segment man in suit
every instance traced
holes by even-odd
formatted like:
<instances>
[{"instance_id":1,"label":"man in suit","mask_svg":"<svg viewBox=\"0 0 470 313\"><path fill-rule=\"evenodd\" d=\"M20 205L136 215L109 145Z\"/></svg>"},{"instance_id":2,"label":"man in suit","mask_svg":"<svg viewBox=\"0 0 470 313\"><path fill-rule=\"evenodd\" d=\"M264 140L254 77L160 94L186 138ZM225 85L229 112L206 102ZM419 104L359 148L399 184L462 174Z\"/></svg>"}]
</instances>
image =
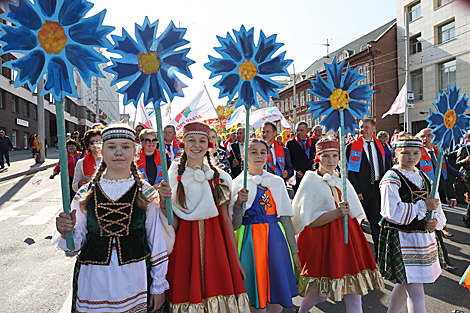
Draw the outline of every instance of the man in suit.
<instances>
[{"instance_id":1,"label":"man in suit","mask_svg":"<svg viewBox=\"0 0 470 313\"><path fill-rule=\"evenodd\" d=\"M348 179L354 188L363 207L370 225L374 244L375 255L376 259L378 255L378 247L380 228L379 224L381 217L380 211L381 209L381 200L379 184L383 176L388 169L385 163L385 155L382 144L372 135L376 130L376 121L367 117L360 125L360 135L346 147L346 158L348 162Z\"/></svg>"},{"instance_id":2,"label":"man in suit","mask_svg":"<svg viewBox=\"0 0 470 313\"><path fill-rule=\"evenodd\" d=\"M296 126L296 136L287 142L286 146L290 154L293 167L296 172L296 178L297 182L293 187L294 193L296 192L304 175L306 171L313 170L313 161L315 158L315 146L312 141L310 137L308 137L308 126L306 122L299 122Z\"/></svg>"},{"instance_id":3,"label":"man in suit","mask_svg":"<svg viewBox=\"0 0 470 313\"><path fill-rule=\"evenodd\" d=\"M269 146L267 165L267 171L270 173L275 174L283 178L286 182L293 174L293 169L290 156L289 150L279 145L275 139L277 136L277 128L275 124L269 121L265 121L262 126L262 135L264 140Z\"/></svg>"},{"instance_id":4,"label":"man in suit","mask_svg":"<svg viewBox=\"0 0 470 313\"><path fill-rule=\"evenodd\" d=\"M163 130L165 147L167 159L167 167L169 168L174 159L181 156L181 150L179 147L179 143L177 139L176 138L176 130L174 126L172 125L166 125Z\"/></svg>"},{"instance_id":5,"label":"man in suit","mask_svg":"<svg viewBox=\"0 0 470 313\"><path fill-rule=\"evenodd\" d=\"M438 151L432 143L434 137L431 133L432 129L428 128L424 128L416 135L423 143L422 154L420 162L417 166L433 181L434 181L437 168L437 155ZM450 179L449 166L447 162L443 157L442 169L438 187L438 191L441 203L446 204L447 202L447 197L450 201L449 208L452 208L456 206L457 202L455 191L453 187L453 181ZM441 246L445 261L447 264L447 270L454 270L458 268L451 264L443 239L443 230L436 230L436 234ZM432 166L425 166L430 165Z\"/></svg>"},{"instance_id":6,"label":"man in suit","mask_svg":"<svg viewBox=\"0 0 470 313\"><path fill-rule=\"evenodd\" d=\"M460 168L460 172L462 172L465 176L464 182L465 186L469 191L470 193L470 143L467 143L467 145L463 146L458 150L457 155L456 165L461 167ZM463 219L464 223L465 223L466 227L470 228L470 202L467 207L467 211Z\"/></svg>"},{"instance_id":7,"label":"man in suit","mask_svg":"<svg viewBox=\"0 0 470 313\"><path fill-rule=\"evenodd\" d=\"M241 173L242 169L242 155L244 152L245 129L246 128L240 127L239 127L236 132L236 137L237 137L236 141L232 142L231 147L232 152L230 158L229 156L229 161L231 166L232 174L232 178L234 179L235 178Z\"/></svg>"}]
</instances>

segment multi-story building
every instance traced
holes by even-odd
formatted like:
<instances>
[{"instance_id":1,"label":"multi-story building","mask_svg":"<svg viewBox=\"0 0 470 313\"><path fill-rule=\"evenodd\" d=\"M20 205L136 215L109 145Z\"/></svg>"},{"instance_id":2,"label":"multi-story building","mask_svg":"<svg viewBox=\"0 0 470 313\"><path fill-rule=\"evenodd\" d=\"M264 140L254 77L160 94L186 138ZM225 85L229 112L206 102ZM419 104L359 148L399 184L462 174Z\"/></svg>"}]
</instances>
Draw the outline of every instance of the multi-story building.
<instances>
[{"instance_id":1,"label":"multi-story building","mask_svg":"<svg viewBox=\"0 0 470 313\"><path fill-rule=\"evenodd\" d=\"M296 84L297 122L304 121L311 127L320 122L322 117L314 119L312 115L306 113L310 107L306 101L317 101L316 97L306 91L312 88L310 81L316 79L317 72L326 80L326 74L324 64L329 63L336 57L338 62L345 61L345 70L348 63L353 70L358 68L359 73L367 77L358 84L372 83L370 88L376 90L370 102L371 117L377 119L377 131L385 130L391 133L399 126L397 115L380 118L388 110L398 94L396 32L396 20L394 19L363 36L351 42L313 63L304 71L296 75ZM293 88L293 76L289 83L279 91L280 99L274 99L275 104L286 118L293 120L294 105Z\"/></svg>"},{"instance_id":2,"label":"multi-story building","mask_svg":"<svg viewBox=\"0 0 470 313\"><path fill-rule=\"evenodd\" d=\"M17 88L13 86L17 73L9 68L2 67L0 73L0 129L4 130L11 139L14 146L19 149L28 149L29 136L38 133L38 96L36 91L31 91L26 84ZM94 122L100 121L100 115L104 113L110 118L102 122L119 121L119 97L116 86L109 87L113 76L103 71L106 78L92 79L91 89L87 87L76 71L73 72L79 98L65 97L64 102L66 132L78 131L82 134L91 127ZM44 98L45 138L49 146L53 144L57 135L55 107L51 94L46 94ZM1 64L21 57L21 54L9 53L0 57ZM99 110L95 107L98 99ZM1 20L0 22L7 24L8 22ZM101 64L101 68L107 65ZM95 95L98 90L98 97Z\"/></svg>"},{"instance_id":3,"label":"multi-story building","mask_svg":"<svg viewBox=\"0 0 470 313\"><path fill-rule=\"evenodd\" d=\"M462 93L470 93L470 3L466 1L438 0L397 0L397 30L399 87L405 83L405 46L406 42L405 31L405 14L409 15L409 57L410 77L409 90L414 91L415 106L410 111L410 118L412 122L412 132L415 133L429 124L424 120L429 114L429 109L435 106L431 103L436 100L438 92L446 91L448 85L453 86L455 82L462 89ZM402 115L399 122L403 122Z\"/></svg>"}]
</instances>

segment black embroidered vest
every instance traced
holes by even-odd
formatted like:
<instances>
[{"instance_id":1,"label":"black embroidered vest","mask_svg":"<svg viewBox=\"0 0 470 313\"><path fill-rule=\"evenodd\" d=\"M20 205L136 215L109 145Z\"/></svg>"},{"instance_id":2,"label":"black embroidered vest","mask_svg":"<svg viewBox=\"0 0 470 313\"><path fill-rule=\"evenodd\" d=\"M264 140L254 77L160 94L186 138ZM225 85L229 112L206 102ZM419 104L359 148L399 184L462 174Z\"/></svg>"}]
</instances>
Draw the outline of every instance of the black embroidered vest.
<instances>
[{"instance_id":1,"label":"black embroidered vest","mask_svg":"<svg viewBox=\"0 0 470 313\"><path fill-rule=\"evenodd\" d=\"M401 183L401 187L399 189L399 194L402 202L409 203L415 203L419 200L426 200L431 191L431 185L425 174L421 170L419 172L423 180L423 184L421 188L418 187L413 183L404 175L400 171L396 169L392 168L391 170L395 172L400 178ZM427 232L425 228L426 218L419 220L416 216L409 225L400 225L387 221L383 217L380 222L380 225L385 228L391 228L396 229L400 231L407 232L420 232L424 233Z\"/></svg>"},{"instance_id":2,"label":"black embroidered vest","mask_svg":"<svg viewBox=\"0 0 470 313\"><path fill-rule=\"evenodd\" d=\"M87 204L87 228L88 232L86 241L79 255L79 262L83 264L109 265L113 247L115 247L118 257L119 265L129 264L128 263L141 261L150 255L150 249L147 242L145 225L146 217L146 212L139 208L135 202L137 194L137 188L135 183L123 196L115 201L113 201L106 196L98 183L94 190L93 201Z\"/></svg>"}]
</instances>

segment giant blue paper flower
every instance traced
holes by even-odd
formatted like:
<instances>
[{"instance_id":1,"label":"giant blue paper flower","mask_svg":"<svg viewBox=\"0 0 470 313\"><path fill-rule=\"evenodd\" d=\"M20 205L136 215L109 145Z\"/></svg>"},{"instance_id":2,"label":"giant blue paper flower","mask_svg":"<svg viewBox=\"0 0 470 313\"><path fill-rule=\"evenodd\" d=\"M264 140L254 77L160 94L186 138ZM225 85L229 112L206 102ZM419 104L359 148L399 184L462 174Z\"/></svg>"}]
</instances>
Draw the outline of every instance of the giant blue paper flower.
<instances>
[{"instance_id":1,"label":"giant blue paper flower","mask_svg":"<svg viewBox=\"0 0 470 313\"><path fill-rule=\"evenodd\" d=\"M261 30L258 46L255 46L253 38L254 28L246 31L243 24L239 32L234 30L235 40L228 32L226 38L216 36L222 46L214 49L222 56L221 60L209 55L210 62L203 65L211 72L210 78L218 76L223 76L214 86L220 89L219 98L228 96L231 101L238 91L239 97L236 106L244 105L247 109L253 106L258 107L256 96L256 92L269 103L269 96L279 97L277 89L284 87L283 85L271 79L271 77L288 75L287 68L292 62L292 60L284 60L285 51L273 58L273 56L283 44L275 42L276 34L267 38Z\"/></svg>"},{"instance_id":2,"label":"giant blue paper flower","mask_svg":"<svg viewBox=\"0 0 470 313\"><path fill-rule=\"evenodd\" d=\"M90 87L91 76L104 77L97 64L109 61L93 47L107 47L112 44L106 37L115 27L102 25L106 10L85 19L85 15L94 5L86 0L37 0L33 3L29 0L18 0L15 4L11 3L6 7L6 11L0 17L17 26L8 26L0 23L0 54L16 52L25 55L21 58L7 62L3 66L18 71L14 86L18 87L27 83L33 92L36 88L39 81L47 72L46 82L41 95L51 92L55 100L62 100L65 95L78 97L74 82L73 69L77 69L86 84Z\"/></svg>"},{"instance_id":3,"label":"giant blue paper flower","mask_svg":"<svg viewBox=\"0 0 470 313\"><path fill-rule=\"evenodd\" d=\"M174 74L178 71L192 79L192 75L188 67L195 62L186 56L190 48L174 51L190 42L182 38L186 32L186 28L176 28L172 21L167 28L159 37L155 39L158 25L158 20L151 24L146 16L143 25L135 24L135 34L137 41L134 41L124 29L122 37L112 35L115 46L107 51L119 54L122 58L111 58L113 64L103 70L115 75L111 85L124 81L128 81L126 85L117 91L124 95L123 105L133 102L136 107L142 93L144 93L144 106L152 101L155 106L161 103L171 102L175 96L183 96L182 88L188 87ZM169 101L165 99L164 90L169 98Z\"/></svg>"},{"instance_id":4,"label":"giant blue paper flower","mask_svg":"<svg viewBox=\"0 0 470 313\"><path fill-rule=\"evenodd\" d=\"M326 131L331 129L336 132L340 126L340 110L343 110L345 133L349 133L354 134L354 131L358 126L354 116L363 121L364 115L370 115L369 105L360 101L371 101L371 95L376 91L368 89L370 84L357 85L358 82L365 78L365 76L358 74L358 68L351 70L348 62L346 73L342 74L345 61L338 64L335 57L331 64L325 64L325 68L327 73L328 82L324 80L317 71L316 80L310 80L313 88L306 91L320 98L320 101L306 102L311 108L306 112L314 114L313 120L323 115L327 115L319 124L326 126Z\"/></svg>"},{"instance_id":5,"label":"giant blue paper flower","mask_svg":"<svg viewBox=\"0 0 470 313\"><path fill-rule=\"evenodd\" d=\"M429 124L428 128L433 128L432 132L431 132L434 137L433 142L441 149L446 152L455 150L456 146L460 144L460 139L464 136L466 131L470 128L470 117L465 114L465 110L469 109L468 104L469 99L465 97L466 93L460 98L460 90L455 83L452 89L449 85L447 88L447 92L438 93L438 99L433 102L437 110L437 113L430 109L430 115L425 119Z\"/></svg>"}]
</instances>

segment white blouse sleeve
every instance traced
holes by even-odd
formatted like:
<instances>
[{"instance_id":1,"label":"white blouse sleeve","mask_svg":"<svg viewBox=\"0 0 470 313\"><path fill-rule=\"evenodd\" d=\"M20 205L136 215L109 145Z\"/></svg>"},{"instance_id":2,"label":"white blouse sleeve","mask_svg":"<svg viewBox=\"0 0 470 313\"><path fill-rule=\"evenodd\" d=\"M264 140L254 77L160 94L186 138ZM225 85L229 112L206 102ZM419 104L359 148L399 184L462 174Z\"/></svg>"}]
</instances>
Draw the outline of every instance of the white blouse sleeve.
<instances>
[{"instance_id":1,"label":"white blouse sleeve","mask_svg":"<svg viewBox=\"0 0 470 313\"><path fill-rule=\"evenodd\" d=\"M72 189L76 192L77 192L79 188L78 185L79 181L84 177L85 177L83 170L83 158L79 160L78 161L75 168L74 176L72 185Z\"/></svg>"},{"instance_id":2,"label":"white blouse sleeve","mask_svg":"<svg viewBox=\"0 0 470 313\"><path fill-rule=\"evenodd\" d=\"M146 226L147 240L151 252L150 259L152 283L150 287L150 294L161 294L169 289L169 284L166 278L168 267L168 255L166 243L165 241L163 227L159 215L159 210L160 210L155 201L152 201L147 207L145 228ZM144 194L147 194L146 189L150 188L154 189L147 183L143 186ZM148 197L152 197L156 190L153 191Z\"/></svg>"},{"instance_id":3,"label":"white blouse sleeve","mask_svg":"<svg viewBox=\"0 0 470 313\"><path fill-rule=\"evenodd\" d=\"M79 191L74 198L71 204L71 211L76 210L76 225L75 223L73 234L75 246L75 250L71 251L67 248L66 244L66 240L62 238L59 232L55 228L52 238L52 244L59 249L66 252L77 253L81 250L86 240L87 230L87 219L86 212L84 212L80 209L78 200L82 197L81 196L86 194L88 186L86 183Z\"/></svg>"},{"instance_id":4,"label":"white blouse sleeve","mask_svg":"<svg viewBox=\"0 0 470 313\"><path fill-rule=\"evenodd\" d=\"M441 231L446 224L446 218L445 214L442 209L441 203L439 200L439 203L438 208L434 211L434 215L433 216L437 221L436 229ZM436 190L436 198L439 199L440 199L438 192Z\"/></svg>"},{"instance_id":5,"label":"white blouse sleeve","mask_svg":"<svg viewBox=\"0 0 470 313\"><path fill-rule=\"evenodd\" d=\"M384 176L380 184L381 200L381 215L388 221L398 225L409 225L417 216L420 221L426 216L426 203L422 200L418 200L415 204L402 202L399 193L399 189L401 185L400 179L396 173L392 171L388 171Z\"/></svg>"}]
</instances>

